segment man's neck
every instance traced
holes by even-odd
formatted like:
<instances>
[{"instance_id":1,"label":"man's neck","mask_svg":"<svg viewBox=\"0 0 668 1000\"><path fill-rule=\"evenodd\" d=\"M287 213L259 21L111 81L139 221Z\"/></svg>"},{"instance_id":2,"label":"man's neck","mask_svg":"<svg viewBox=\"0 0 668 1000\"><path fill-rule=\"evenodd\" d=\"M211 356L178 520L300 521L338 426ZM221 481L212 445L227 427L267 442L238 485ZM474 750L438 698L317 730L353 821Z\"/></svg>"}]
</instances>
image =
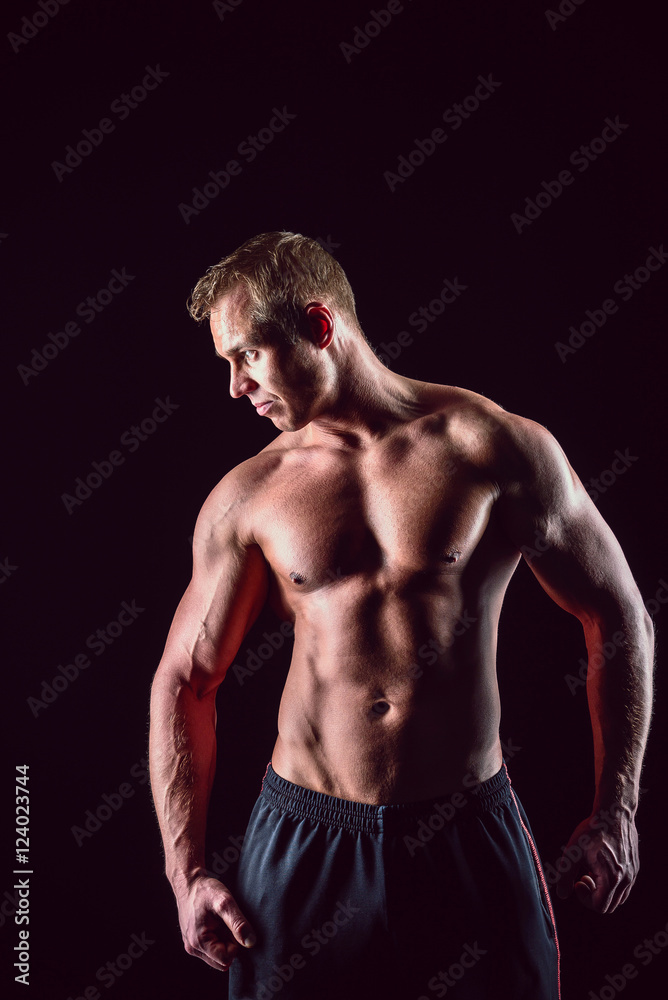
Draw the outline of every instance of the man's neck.
<instances>
[{"instance_id":1,"label":"man's neck","mask_svg":"<svg viewBox=\"0 0 668 1000\"><path fill-rule=\"evenodd\" d=\"M309 444L346 445L352 447L361 447L384 435L391 427L404 422L424 410L424 401L420 389L424 384L407 378L387 369L364 341L356 338L337 352L335 372L329 401L324 403L320 412L305 428L305 439Z\"/></svg>"}]
</instances>

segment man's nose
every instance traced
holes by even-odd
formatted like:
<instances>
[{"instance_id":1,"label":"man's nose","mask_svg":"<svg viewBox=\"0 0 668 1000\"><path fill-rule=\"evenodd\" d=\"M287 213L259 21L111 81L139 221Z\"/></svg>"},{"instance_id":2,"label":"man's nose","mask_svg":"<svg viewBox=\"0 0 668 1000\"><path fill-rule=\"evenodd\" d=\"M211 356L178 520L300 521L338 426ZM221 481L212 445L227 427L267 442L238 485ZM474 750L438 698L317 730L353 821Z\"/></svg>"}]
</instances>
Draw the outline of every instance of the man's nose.
<instances>
[{"instance_id":1,"label":"man's nose","mask_svg":"<svg viewBox=\"0 0 668 1000\"><path fill-rule=\"evenodd\" d=\"M253 380L242 370L232 368L230 380L230 395L234 398L238 398L252 391L257 387L257 383Z\"/></svg>"}]
</instances>

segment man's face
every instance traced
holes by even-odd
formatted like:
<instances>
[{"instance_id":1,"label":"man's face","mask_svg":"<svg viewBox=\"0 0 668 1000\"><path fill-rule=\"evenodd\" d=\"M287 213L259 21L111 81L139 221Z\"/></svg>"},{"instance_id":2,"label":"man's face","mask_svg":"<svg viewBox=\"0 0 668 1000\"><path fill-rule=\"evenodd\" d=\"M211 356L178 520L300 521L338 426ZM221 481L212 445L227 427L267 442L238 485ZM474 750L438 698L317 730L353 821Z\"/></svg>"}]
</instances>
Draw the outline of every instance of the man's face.
<instances>
[{"instance_id":1,"label":"man's face","mask_svg":"<svg viewBox=\"0 0 668 1000\"><path fill-rule=\"evenodd\" d=\"M305 339L294 345L277 341L263 340L253 332L247 314L247 300L243 292L232 292L220 298L211 314L210 323L216 353L230 362L230 394L233 398L248 397L259 415L269 417L278 429L284 431L295 431L306 425L314 416L314 404L318 394L318 381L317 348Z\"/></svg>"}]
</instances>

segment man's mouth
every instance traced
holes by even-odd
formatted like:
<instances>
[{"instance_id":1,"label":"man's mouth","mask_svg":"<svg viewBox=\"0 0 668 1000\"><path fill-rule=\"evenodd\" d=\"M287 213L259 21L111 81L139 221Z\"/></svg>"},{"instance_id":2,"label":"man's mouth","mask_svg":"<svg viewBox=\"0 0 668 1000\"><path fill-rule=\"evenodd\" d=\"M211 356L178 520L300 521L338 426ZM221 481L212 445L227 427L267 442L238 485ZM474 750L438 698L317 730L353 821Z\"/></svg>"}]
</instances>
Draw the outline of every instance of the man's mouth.
<instances>
[{"instance_id":1,"label":"man's mouth","mask_svg":"<svg viewBox=\"0 0 668 1000\"><path fill-rule=\"evenodd\" d=\"M274 401L267 401L257 404L253 404L256 408L258 414L263 415L267 413L273 402Z\"/></svg>"}]
</instances>

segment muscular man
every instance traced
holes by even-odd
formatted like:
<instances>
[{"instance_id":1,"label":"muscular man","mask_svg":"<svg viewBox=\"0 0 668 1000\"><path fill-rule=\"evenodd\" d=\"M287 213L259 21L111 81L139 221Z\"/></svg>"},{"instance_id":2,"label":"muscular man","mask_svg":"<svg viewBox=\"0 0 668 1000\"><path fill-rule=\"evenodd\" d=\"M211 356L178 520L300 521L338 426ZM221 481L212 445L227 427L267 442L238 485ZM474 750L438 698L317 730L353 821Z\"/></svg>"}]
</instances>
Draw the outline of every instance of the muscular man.
<instances>
[{"instance_id":1,"label":"muscular man","mask_svg":"<svg viewBox=\"0 0 668 1000\"><path fill-rule=\"evenodd\" d=\"M236 1000L350 998L442 996L456 983L458 1000L511 996L515 1000L554 1000L559 994L558 947L552 909L526 816L509 783L499 741L500 708L495 666L497 626L504 593L525 547L541 536L543 553L529 565L551 599L581 620L590 660L603 663L601 649L614 635L616 654L588 676L587 688L594 740L596 789L592 811L569 840L584 849L581 863L568 866L558 890L598 912L610 912L626 900L638 870L635 812L651 706L652 625L620 547L549 431L471 391L405 378L382 365L359 327L352 292L340 265L313 240L287 232L254 237L206 273L192 293L190 314L209 319L216 352L231 366L230 394L248 400L280 432L266 448L225 475L205 502L195 526L193 577L178 608L151 691L151 783L186 950L218 970L231 970L230 996ZM266 602L294 624L294 650L280 705L276 743L248 829L235 885L225 886L205 869L205 826L215 764L215 694L251 626Z\"/></svg>"}]
</instances>

